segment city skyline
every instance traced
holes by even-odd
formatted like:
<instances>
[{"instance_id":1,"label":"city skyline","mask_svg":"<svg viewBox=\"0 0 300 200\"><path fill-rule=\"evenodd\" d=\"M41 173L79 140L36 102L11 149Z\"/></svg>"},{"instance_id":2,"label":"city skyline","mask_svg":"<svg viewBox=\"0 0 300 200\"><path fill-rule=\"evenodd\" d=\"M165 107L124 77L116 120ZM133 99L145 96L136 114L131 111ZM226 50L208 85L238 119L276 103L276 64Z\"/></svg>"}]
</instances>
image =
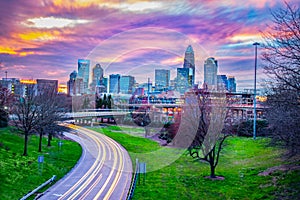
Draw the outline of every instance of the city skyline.
<instances>
[{"instance_id":1,"label":"city skyline","mask_svg":"<svg viewBox=\"0 0 300 200\"><path fill-rule=\"evenodd\" d=\"M195 83L203 82L203 74L204 60L210 57L217 58L219 65L219 74L225 74L236 77L237 87L240 89L253 87L254 62L254 53L253 42L262 42L259 31L266 31L271 18L270 9L274 10L283 5L283 1L271 1L273 0L239 2L231 1L222 2L216 1L202 1L198 3L191 1L160 1L152 2L144 1L116 2L86 1L28 1L24 2L8 1L1 1L1 23L0 46L1 78L5 77L5 71L9 72L7 77L42 79L57 79L62 83L66 83L70 73L77 69L77 60L81 58L91 60L91 67L100 62L106 75L115 74L134 75L138 82L146 82L149 76L154 80L154 68L171 70L171 78L173 79L177 68L182 67L184 60L184 53L188 45L192 45L195 53L195 64L196 68ZM258 87L264 76L258 59ZM298 1L287 1L292 4ZM261 47L258 54L262 52Z\"/></svg>"}]
</instances>

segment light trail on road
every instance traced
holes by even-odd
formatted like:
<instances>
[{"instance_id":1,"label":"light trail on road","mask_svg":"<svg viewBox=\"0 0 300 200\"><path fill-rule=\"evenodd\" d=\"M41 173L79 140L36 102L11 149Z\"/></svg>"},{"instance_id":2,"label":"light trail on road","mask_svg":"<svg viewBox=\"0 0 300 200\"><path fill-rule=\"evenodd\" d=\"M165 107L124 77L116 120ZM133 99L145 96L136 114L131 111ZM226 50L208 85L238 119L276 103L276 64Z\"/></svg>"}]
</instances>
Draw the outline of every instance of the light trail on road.
<instances>
[{"instance_id":1,"label":"light trail on road","mask_svg":"<svg viewBox=\"0 0 300 200\"><path fill-rule=\"evenodd\" d=\"M127 152L116 142L110 138L104 135L88 129L73 125L68 126L76 131L80 139L84 140L81 145L84 146L84 142L88 144L85 148L81 162L87 162L89 159L89 165L85 172L78 174L80 170L78 168L73 174L73 179L77 176L76 180L72 180L72 174L68 175L73 182L68 188L65 188L58 186L52 190L50 188L41 199L57 199L61 200L66 199L106 199L104 200L113 199L126 199L127 192L128 192L131 179L132 171L131 161ZM64 181L56 183L62 185L68 183L67 177Z\"/></svg>"}]
</instances>

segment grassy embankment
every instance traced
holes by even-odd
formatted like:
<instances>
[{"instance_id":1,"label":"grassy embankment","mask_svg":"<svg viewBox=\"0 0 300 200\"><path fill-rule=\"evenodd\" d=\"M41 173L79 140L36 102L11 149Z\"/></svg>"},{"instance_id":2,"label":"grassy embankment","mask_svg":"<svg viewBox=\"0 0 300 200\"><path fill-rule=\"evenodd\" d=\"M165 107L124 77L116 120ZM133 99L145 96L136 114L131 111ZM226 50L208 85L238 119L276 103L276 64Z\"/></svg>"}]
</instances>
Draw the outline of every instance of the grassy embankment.
<instances>
[{"instance_id":1,"label":"grassy embankment","mask_svg":"<svg viewBox=\"0 0 300 200\"><path fill-rule=\"evenodd\" d=\"M299 198L300 184L300 170L296 170L288 172L278 171L269 176L258 176L259 173L273 166L285 164L286 163L279 158L283 151L273 147L268 146L268 138L259 138L255 140L251 138L233 137L228 139L221 154L220 161L216 173L225 177L224 181L214 181L203 178L209 174L209 168L208 164L194 161L186 154L181 155L177 160L162 168L153 172L151 169L160 164L168 157L168 152L172 157L176 150L167 147L165 151L155 142L151 140L126 134L127 128L109 127L106 128L94 128L92 129L101 132L114 139L124 146L128 151L133 161L138 156L141 162L146 161L148 171L145 185L138 183L133 200L144 199L236 199L273 199L277 198L282 199L295 199ZM143 158L143 154L157 151L163 151L162 156L155 156L151 159ZM140 131L130 130L133 134Z\"/></svg>"},{"instance_id":2,"label":"grassy embankment","mask_svg":"<svg viewBox=\"0 0 300 200\"><path fill-rule=\"evenodd\" d=\"M24 139L23 135L16 134L16 133L8 128L0 129L0 199L18 199L41 184L55 175L57 176L57 180L63 177L77 162L81 155L81 149L80 145L74 142L65 140L63 142L61 150L59 150L58 145L59 139L53 137L52 143L52 147L47 147L46 140L44 137L42 153L38 153L38 137L34 136L30 136L28 147L28 156L22 156ZM37 159L39 155L44 155L44 161L43 166L39 168Z\"/></svg>"}]
</instances>

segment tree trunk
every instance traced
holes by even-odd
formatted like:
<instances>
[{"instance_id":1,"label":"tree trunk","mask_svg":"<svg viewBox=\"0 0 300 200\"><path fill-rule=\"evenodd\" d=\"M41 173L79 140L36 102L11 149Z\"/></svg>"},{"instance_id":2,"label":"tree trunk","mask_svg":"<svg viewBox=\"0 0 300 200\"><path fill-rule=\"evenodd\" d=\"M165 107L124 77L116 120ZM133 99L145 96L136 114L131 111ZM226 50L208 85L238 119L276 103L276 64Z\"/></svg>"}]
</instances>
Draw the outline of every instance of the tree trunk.
<instances>
[{"instance_id":1,"label":"tree trunk","mask_svg":"<svg viewBox=\"0 0 300 200\"><path fill-rule=\"evenodd\" d=\"M48 137L48 142L47 146L50 147L51 147L51 144L52 136L49 132Z\"/></svg>"},{"instance_id":2,"label":"tree trunk","mask_svg":"<svg viewBox=\"0 0 300 200\"><path fill-rule=\"evenodd\" d=\"M27 156L28 155L27 152L28 138L28 132L25 131L24 133L25 137L24 142L24 149L23 156Z\"/></svg>"},{"instance_id":3,"label":"tree trunk","mask_svg":"<svg viewBox=\"0 0 300 200\"><path fill-rule=\"evenodd\" d=\"M210 178L216 178L215 171L215 166L211 164L210 165L211 174L210 172Z\"/></svg>"},{"instance_id":4,"label":"tree trunk","mask_svg":"<svg viewBox=\"0 0 300 200\"><path fill-rule=\"evenodd\" d=\"M39 138L39 145L38 152L42 152L42 143L43 131L40 131Z\"/></svg>"},{"instance_id":5,"label":"tree trunk","mask_svg":"<svg viewBox=\"0 0 300 200\"><path fill-rule=\"evenodd\" d=\"M216 178L215 171L216 166L215 165L215 145L209 154L209 160L211 174L210 172L210 178Z\"/></svg>"},{"instance_id":6,"label":"tree trunk","mask_svg":"<svg viewBox=\"0 0 300 200\"><path fill-rule=\"evenodd\" d=\"M144 127L145 131L145 137L148 137L150 134L150 128L146 126Z\"/></svg>"}]
</instances>

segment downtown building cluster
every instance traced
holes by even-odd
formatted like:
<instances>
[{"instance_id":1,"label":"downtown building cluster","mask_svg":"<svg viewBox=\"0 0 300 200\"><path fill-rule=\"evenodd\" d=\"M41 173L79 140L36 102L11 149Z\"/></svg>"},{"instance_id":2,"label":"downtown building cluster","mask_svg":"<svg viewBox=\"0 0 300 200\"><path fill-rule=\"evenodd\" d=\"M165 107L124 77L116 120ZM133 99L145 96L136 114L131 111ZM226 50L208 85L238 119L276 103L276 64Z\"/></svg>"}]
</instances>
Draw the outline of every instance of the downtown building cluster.
<instances>
[{"instance_id":1,"label":"downtown building cluster","mask_svg":"<svg viewBox=\"0 0 300 200\"><path fill-rule=\"evenodd\" d=\"M28 93L37 95L38 94L42 93L45 89L53 91L55 93L64 93L65 87L63 86L59 86L58 81L59 80L39 79L29 79L9 78L3 78L0 82L0 86L7 88L11 91L11 93L17 96L23 97L28 95Z\"/></svg>"},{"instance_id":2,"label":"downtown building cluster","mask_svg":"<svg viewBox=\"0 0 300 200\"><path fill-rule=\"evenodd\" d=\"M144 83L137 83L134 76L129 75L113 74L108 75L108 77L104 76L104 70L100 64L98 63L91 67L90 60L84 59L78 59L78 67L77 71L74 70L70 75L66 86L58 84L58 80L40 79L32 80L34 79L4 78L0 81L1 85L9 89L13 93L20 96L25 96L27 92L28 88L33 88L36 94L44 88L51 88L58 93L66 93L70 96L79 96L109 93L115 95L120 94L140 96L149 95L172 94L177 97L192 89L203 87L204 86L195 83L196 78L195 75L196 68L195 63L195 57L193 49L191 45L189 45L184 54L183 67L176 69L176 77L171 80L170 70L166 69L154 69L154 83L151 82L150 78L144 78L146 79ZM204 62L204 78L203 85L207 86L214 89L219 89L224 88L229 92L236 92L236 86L235 77L224 75L218 75L218 62L215 58L209 57Z\"/></svg>"},{"instance_id":3,"label":"downtown building cluster","mask_svg":"<svg viewBox=\"0 0 300 200\"><path fill-rule=\"evenodd\" d=\"M117 74L111 74L106 77L104 75L104 71L99 63L91 68L90 60L84 59L78 59L78 71L73 71L70 75L69 80L67 84L69 96L80 96L88 94L99 94L103 93L118 94L126 94L139 96L152 94L153 95L169 91L173 91L178 94L181 95L190 90L195 88L202 87L195 83L195 73L196 69L195 62L195 57L193 49L191 45L189 45L184 53L183 67L176 69L176 76L172 81L170 75L170 70L164 69L154 69L155 84L152 83L148 77L145 83L137 83L134 76ZM218 61L211 57L204 61L204 84L210 88L219 89L224 88L230 92L236 92L236 86L235 77L224 75L218 75Z\"/></svg>"}]
</instances>

